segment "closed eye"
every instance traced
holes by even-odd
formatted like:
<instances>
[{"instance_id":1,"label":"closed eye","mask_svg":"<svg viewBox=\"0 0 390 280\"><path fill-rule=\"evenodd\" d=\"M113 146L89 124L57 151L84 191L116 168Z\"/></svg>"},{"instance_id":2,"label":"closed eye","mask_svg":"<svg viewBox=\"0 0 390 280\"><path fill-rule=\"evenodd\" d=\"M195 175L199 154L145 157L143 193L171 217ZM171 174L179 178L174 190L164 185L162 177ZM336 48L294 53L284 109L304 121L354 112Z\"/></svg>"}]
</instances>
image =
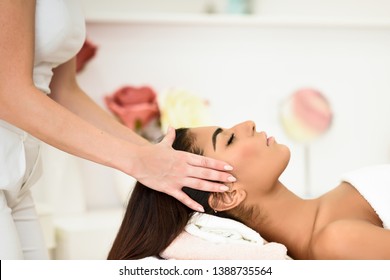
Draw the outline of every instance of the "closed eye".
<instances>
[{"instance_id":1,"label":"closed eye","mask_svg":"<svg viewBox=\"0 0 390 280\"><path fill-rule=\"evenodd\" d=\"M233 142L235 138L235 135L236 134L232 133L228 141L227 140L227 145L225 146L228 146L233 143Z\"/></svg>"}]
</instances>

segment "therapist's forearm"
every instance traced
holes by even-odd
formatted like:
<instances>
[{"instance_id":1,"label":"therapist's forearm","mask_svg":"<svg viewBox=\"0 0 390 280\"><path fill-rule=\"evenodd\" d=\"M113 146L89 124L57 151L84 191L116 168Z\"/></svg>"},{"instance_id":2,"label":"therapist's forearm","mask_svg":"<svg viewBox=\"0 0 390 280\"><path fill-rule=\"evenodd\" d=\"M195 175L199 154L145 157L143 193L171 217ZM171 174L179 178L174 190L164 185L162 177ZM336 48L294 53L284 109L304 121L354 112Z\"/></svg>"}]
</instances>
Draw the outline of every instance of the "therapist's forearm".
<instances>
[{"instance_id":1,"label":"therapist's forearm","mask_svg":"<svg viewBox=\"0 0 390 280\"><path fill-rule=\"evenodd\" d=\"M77 86L72 89L72 91L67 93L54 95L53 99L60 104L68 109L81 118L89 122L95 126L112 135L119 138L129 141L138 145L142 145L150 143L144 138L143 138L130 129L119 122L114 118L110 114L104 110L98 105Z\"/></svg>"},{"instance_id":2,"label":"therapist's forearm","mask_svg":"<svg viewBox=\"0 0 390 280\"><path fill-rule=\"evenodd\" d=\"M0 95L0 118L28 132L39 139L59 149L74 155L111 167L119 169L126 173L131 174L133 170L137 155L137 145L113 136L105 131L94 126L55 102L31 85L31 86L12 87L13 94L5 94L3 91Z\"/></svg>"},{"instance_id":3,"label":"therapist's forearm","mask_svg":"<svg viewBox=\"0 0 390 280\"><path fill-rule=\"evenodd\" d=\"M53 70L53 77L50 85L51 93L49 96L54 100L75 114L93 125L114 136L139 145L148 144L148 141L120 123L93 101L79 86L76 77L76 59L75 57Z\"/></svg>"}]
</instances>

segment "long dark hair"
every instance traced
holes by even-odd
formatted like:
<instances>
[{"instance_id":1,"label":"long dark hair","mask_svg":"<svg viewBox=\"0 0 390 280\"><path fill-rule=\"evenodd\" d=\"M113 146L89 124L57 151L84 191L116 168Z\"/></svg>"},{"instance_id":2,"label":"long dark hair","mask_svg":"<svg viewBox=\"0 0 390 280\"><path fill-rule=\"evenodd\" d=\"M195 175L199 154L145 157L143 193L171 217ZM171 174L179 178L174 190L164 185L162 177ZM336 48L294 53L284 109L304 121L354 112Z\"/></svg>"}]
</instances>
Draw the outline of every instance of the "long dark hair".
<instances>
[{"instance_id":1,"label":"long dark hair","mask_svg":"<svg viewBox=\"0 0 390 280\"><path fill-rule=\"evenodd\" d=\"M133 190L121 225L112 247L108 255L108 259L117 260L141 259L150 256L154 256L159 258L159 254L182 232L194 211L183 204L174 198L164 193L153 190L137 182ZM176 130L176 137L172 147L177 150L180 150L202 155L202 150L197 147L195 139L188 128L182 128ZM207 201L211 193L188 188L183 186L183 190L193 199L199 203L204 207L206 213L215 214ZM216 215L224 217L229 217L228 212L218 212Z\"/></svg>"}]
</instances>

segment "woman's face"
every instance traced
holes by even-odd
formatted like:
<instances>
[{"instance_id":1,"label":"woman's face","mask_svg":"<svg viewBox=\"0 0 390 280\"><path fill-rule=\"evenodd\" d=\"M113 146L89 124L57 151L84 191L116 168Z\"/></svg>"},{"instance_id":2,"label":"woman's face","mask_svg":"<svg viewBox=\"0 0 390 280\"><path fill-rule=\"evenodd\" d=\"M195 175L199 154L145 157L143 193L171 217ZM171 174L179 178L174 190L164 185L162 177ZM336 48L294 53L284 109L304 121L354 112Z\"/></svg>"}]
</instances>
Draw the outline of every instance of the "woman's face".
<instances>
[{"instance_id":1,"label":"woman's face","mask_svg":"<svg viewBox=\"0 0 390 280\"><path fill-rule=\"evenodd\" d=\"M284 145L278 144L273 137L267 137L266 132L256 132L255 124L251 121L247 121L228 129L224 129L217 127L207 127L191 128L191 132L195 135L196 145L203 150L205 156L220 159L232 165L234 169L233 174L237 179L237 184L243 185L248 192L265 192L274 186L279 177L286 167L290 158L290 150Z\"/></svg>"}]
</instances>

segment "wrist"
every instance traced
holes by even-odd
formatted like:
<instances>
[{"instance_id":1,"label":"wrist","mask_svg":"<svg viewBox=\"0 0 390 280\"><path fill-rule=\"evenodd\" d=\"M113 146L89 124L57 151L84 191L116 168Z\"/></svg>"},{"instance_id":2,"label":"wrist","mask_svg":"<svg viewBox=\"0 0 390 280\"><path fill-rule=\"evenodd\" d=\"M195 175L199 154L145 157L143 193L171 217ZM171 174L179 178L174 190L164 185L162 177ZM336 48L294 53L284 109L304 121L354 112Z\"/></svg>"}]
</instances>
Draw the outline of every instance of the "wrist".
<instances>
[{"instance_id":1,"label":"wrist","mask_svg":"<svg viewBox=\"0 0 390 280\"><path fill-rule=\"evenodd\" d=\"M125 148L117 150L121 152L118 155L118 159L115 168L138 180L142 175L142 171L144 168L143 158L145 153L147 153L146 148L152 144L147 143L137 144L127 142Z\"/></svg>"}]
</instances>

